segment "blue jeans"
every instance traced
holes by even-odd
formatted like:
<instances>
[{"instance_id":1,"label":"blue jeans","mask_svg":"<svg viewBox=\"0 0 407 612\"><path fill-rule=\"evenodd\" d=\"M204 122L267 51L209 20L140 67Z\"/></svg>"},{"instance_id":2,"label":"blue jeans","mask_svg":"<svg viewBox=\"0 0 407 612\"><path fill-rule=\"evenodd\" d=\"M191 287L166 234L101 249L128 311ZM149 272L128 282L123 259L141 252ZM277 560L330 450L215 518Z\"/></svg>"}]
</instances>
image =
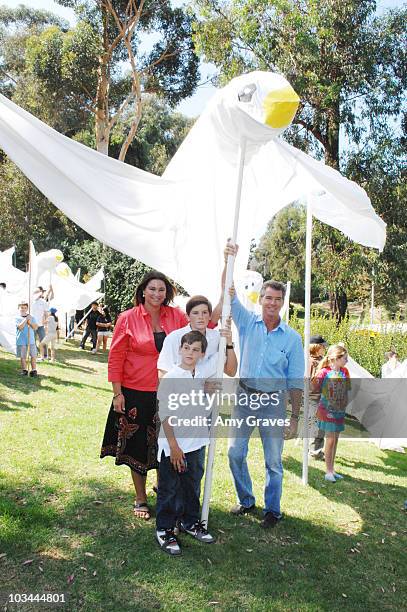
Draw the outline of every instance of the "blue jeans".
<instances>
[{"instance_id":1,"label":"blue jeans","mask_svg":"<svg viewBox=\"0 0 407 612\"><path fill-rule=\"evenodd\" d=\"M44 326L38 326L37 330L36 331L36 335L38 338L39 342L40 342L44 339L46 334ZM48 346L44 345L43 350L44 357L47 357L47 347ZM41 355L41 349L40 351L40 357Z\"/></svg>"},{"instance_id":2,"label":"blue jeans","mask_svg":"<svg viewBox=\"0 0 407 612\"><path fill-rule=\"evenodd\" d=\"M248 406L236 405L233 410L232 418L244 419L240 428L235 427L231 430L228 450L229 464L232 474L239 502L243 506L247 508L255 504L255 498L253 494L252 483L247 464L248 443L256 425L247 421L247 417L258 419L285 419L285 402L283 398L278 406L266 405L254 410ZM277 518L281 517L280 503L282 492L283 468L281 460L284 442L284 427L280 426L273 427L259 423L258 427L263 447L265 468L264 514L270 512ZM238 386L237 393L238 398L242 396L251 397Z\"/></svg>"},{"instance_id":3,"label":"blue jeans","mask_svg":"<svg viewBox=\"0 0 407 612\"><path fill-rule=\"evenodd\" d=\"M156 525L158 530L173 529L176 525L177 518L181 520L185 527L192 527L200 518L200 485L204 473L205 447L185 454L187 465L187 470L180 474L173 468L169 457L165 456L163 451L160 459L158 485L156 515Z\"/></svg>"}]
</instances>

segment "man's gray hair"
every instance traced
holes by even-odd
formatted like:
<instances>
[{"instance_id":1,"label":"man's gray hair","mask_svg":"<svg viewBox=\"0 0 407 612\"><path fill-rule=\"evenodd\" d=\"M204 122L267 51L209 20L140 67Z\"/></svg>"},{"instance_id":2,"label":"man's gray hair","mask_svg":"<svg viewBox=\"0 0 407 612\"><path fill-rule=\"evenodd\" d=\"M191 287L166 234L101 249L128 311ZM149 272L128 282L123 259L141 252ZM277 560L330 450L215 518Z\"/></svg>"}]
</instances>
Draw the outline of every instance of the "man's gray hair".
<instances>
[{"instance_id":1,"label":"man's gray hair","mask_svg":"<svg viewBox=\"0 0 407 612\"><path fill-rule=\"evenodd\" d=\"M284 300L286 292L286 286L284 283L277 281L271 280L269 280L264 282L260 291L260 298L264 297L264 296L268 287L278 291L281 291L283 300Z\"/></svg>"}]
</instances>

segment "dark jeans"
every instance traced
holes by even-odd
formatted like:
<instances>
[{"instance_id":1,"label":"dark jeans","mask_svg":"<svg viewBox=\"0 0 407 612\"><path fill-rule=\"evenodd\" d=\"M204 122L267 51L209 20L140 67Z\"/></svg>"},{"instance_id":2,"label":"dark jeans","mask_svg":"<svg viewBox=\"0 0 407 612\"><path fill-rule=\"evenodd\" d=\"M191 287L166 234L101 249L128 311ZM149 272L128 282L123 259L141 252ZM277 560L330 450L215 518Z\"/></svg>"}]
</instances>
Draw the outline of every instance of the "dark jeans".
<instances>
[{"instance_id":1,"label":"dark jeans","mask_svg":"<svg viewBox=\"0 0 407 612\"><path fill-rule=\"evenodd\" d=\"M178 473L172 466L170 459L162 452L159 469L156 515L156 524L158 530L172 529L176 526L176 522L179 518L186 527L192 527L200 518L200 485L204 473L205 447L185 454L188 469L182 473Z\"/></svg>"},{"instance_id":2,"label":"dark jeans","mask_svg":"<svg viewBox=\"0 0 407 612\"><path fill-rule=\"evenodd\" d=\"M97 331L96 329L92 329L86 328L81 340L80 345L83 349L85 347L85 343L90 334L91 336L92 344L92 348L95 349L96 348L97 336Z\"/></svg>"}]
</instances>

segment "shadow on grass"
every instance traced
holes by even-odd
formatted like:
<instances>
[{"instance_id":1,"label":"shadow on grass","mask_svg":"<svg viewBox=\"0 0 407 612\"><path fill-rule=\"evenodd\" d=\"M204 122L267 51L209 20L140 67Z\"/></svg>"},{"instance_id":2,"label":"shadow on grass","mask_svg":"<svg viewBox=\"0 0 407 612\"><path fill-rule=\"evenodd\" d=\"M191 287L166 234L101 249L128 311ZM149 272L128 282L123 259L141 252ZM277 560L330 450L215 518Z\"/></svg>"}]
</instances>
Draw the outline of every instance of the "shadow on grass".
<instances>
[{"instance_id":1,"label":"shadow on grass","mask_svg":"<svg viewBox=\"0 0 407 612\"><path fill-rule=\"evenodd\" d=\"M344 533L311 521L288 517L272 531L261 531L258 516L233 517L215 503L211 510L211 531L219 538L213 546L204 545L182 535L183 556L174 560L160 551L154 539L154 522L135 519L132 515L133 495L117 486L95 478L83 478L81 485L67 491L62 487L20 486L18 492L11 481L3 482L1 510L3 517L1 551L8 555L2 559L0 579L3 589L67 591L69 610L117 610L124 611L161 609L170 610L209 610L214 606L222 610L305 610L320 611L343 610L344 602L338 600L338 591L346 594L346 604L349 609L375 610L378 604L387 609L400 609L393 592L382 593L377 585L383 583L382 570L392 559L391 544L388 551L378 542L366 539L359 554L353 555L350 549L361 536L350 538ZM315 485L321 482L320 471L310 468L310 485L331 500L352 506L359 501L358 511L368 531L372 514L380 521L385 512L389 519L389 509L378 496L367 496L364 501L355 493L359 487L370 488L373 484L360 480L342 484L340 500L335 486L323 490ZM391 508L406 494L402 487L394 487L388 492ZM291 471L300 473L301 463L290 457L287 462ZM394 580L403 575L403 568L399 566L393 575ZM47 466L37 466L37 479ZM386 486L375 483L376 491ZM32 559L32 563L21 565L26 559ZM148 502L154 508L154 496ZM378 573L378 558L382 567Z\"/></svg>"},{"instance_id":2,"label":"shadow on grass","mask_svg":"<svg viewBox=\"0 0 407 612\"><path fill-rule=\"evenodd\" d=\"M31 408L33 405L27 402L22 402L9 399L1 398L0 399L0 411L15 411L20 410L24 408Z\"/></svg>"}]
</instances>

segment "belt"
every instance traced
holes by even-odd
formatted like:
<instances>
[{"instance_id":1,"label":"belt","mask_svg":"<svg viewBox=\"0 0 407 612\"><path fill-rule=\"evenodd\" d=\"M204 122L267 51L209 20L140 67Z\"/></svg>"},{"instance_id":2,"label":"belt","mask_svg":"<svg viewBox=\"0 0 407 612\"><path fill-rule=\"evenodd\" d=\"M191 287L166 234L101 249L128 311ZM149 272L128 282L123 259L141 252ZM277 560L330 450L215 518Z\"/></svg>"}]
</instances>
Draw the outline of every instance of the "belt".
<instances>
[{"instance_id":1,"label":"belt","mask_svg":"<svg viewBox=\"0 0 407 612\"><path fill-rule=\"evenodd\" d=\"M239 379L239 384L245 391L249 393L262 394L272 395L276 393L282 393L286 390L282 390L268 391L270 392L255 389L255 388L250 387L244 383L242 379Z\"/></svg>"}]
</instances>

